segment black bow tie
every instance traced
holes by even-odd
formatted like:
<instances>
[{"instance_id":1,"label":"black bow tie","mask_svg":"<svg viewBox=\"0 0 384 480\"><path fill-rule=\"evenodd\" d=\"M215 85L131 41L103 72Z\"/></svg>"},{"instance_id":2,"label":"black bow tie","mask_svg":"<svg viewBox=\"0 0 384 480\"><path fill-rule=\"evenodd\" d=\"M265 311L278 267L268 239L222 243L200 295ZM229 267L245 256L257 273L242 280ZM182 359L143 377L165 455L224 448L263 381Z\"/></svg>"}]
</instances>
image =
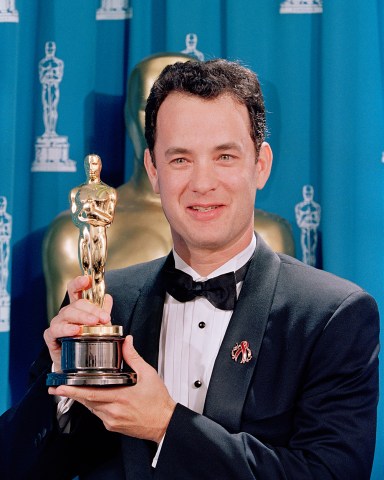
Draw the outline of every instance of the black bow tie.
<instances>
[{"instance_id":1,"label":"black bow tie","mask_svg":"<svg viewBox=\"0 0 384 480\"><path fill-rule=\"evenodd\" d=\"M164 271L167 292L178 301L182 302L186 302L191 300L198 296L203 296L216 307L222 310L233 310L237 299L236 284L244 279L250 262L249 260L245 265L235 272L226 273L205 281L201 281L195 282L190 275L174 268L166 268Z\"/></svg>"}]
</instances>

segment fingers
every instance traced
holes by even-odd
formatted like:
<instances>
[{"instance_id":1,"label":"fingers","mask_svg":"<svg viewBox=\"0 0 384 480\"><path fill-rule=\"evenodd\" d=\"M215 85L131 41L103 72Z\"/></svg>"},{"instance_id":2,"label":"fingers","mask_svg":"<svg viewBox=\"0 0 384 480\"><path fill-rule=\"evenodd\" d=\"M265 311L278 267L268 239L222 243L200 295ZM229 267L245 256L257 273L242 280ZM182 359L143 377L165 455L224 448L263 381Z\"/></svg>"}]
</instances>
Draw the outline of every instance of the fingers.
<instances>
[{"instance_id":1,"label":"fingers","mask_svg":"<svg viewBox=\"0 0 384 480\"><path fill-rule=\"evenodd\" d=\"M71 303L76 300L82 298L82 292L90 288L92 284L92 280L90 276L83 275L85 276L79 276L69 282L67 286L67 290L69 295L69 298Z\"/></svg>"},{"instance_id":2,"label":"fingers","mask_svg":"<svg viewBox=\"0 0 384 480\"><path fill-rule=\"evenodd\" d=\"M106 404L113 404L117 403L119 394L121 394L121 386L114 388L109 388L105 389L101 388L87 387L82 386L81 388L66 385L62 385L57 387L49 387L48 394L70 398L80 403L90 410L94 413L94 410L103 410L103 406Z\"/></svg>"},{"instance_id":3,"label":"fingers","mask_svg":"<svg viewBox=\"0 0 384 480\"><path fill-rule=\"evenodd\" d=\"M77 334L79 330L79 325L86 325L91 326L99 324L108 324L111 319L110 313L85 299L80 299L62 308L59 312L57 316L52 319L49 330L51 334L54 338L58 338L68 336L72 336Z\"/></svg>"},{"instance_id":4,"label":"fingers","mask_svg":"<svg viewBox=\"0 0 384 480\"><path fill-rule=\"evenodd\" d=\"M91 276L83 275L85 276L79 276L69 282L67 286L68 296L69 294L70 304L78 300L82 299L82 295L83 291L87 290L92 287L92 280ZM109 317L111 312L113 303L113 299L110 295L106 294L104 298L103 310L108 313ZM103 318L101 318L101 322L104 323ZM105 320L106 322L110 320Z\"/></svg>"},{"instance_id":5,"label":"fingers","mask_svg":"<svg viewBox=\"0 0 384 480\"><path fill-rule=\"evenodd\" d=\"M55 317L51 320L49 328L44 333L44 340L49 349L52 360L55 365L55 368L60 369L61 357L61 345L58 339L64 337L71 337L80 334L82 325L90 326L99 325L111 325L111 311L113 303L113 298L109 295L105 295L103 309L87 300L82 298L82 290L89 288L90 277L83 276L73 279L68 285L68 291L71 303L63 307Z\"/></svg>"},{"instance_id":6,"label":"fingers","mask_svg":"<svg viewBox=\"0 0 384 480\"><path fill-rule=\"evenodd\" d=\"M43 336L45 341L50 351L53 347L54 349L58 348L57 339L63 337L71 337L77 335L80 331L80 325L71 324L55 323L54 324L52 320L50 327L46 329Z\"/></svg>"},{"instance_id":7,"label":"fingers","mask_svg":"<svg viewBox=\"0 0 384 480\"><path fill-rule=\"evenodd\" d=\"M109 312L105 310L85 299L80 299L62 308L56 317L50 322L58 323L62 322L79 324L92 325L99 323L104 324L110 321L111 317Z\"/></svg>"}]
</instances>

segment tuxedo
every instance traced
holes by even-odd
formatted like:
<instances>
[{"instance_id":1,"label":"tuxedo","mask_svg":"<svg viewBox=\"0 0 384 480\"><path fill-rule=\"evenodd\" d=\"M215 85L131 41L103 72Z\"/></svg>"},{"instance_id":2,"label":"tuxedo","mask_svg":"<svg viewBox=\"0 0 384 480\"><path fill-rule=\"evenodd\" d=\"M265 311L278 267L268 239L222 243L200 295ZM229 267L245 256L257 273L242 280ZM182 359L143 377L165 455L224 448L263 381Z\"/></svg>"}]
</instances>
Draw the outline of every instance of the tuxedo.
<instances>
[{"instance_id":1,"label":"tuxedo","mask_svg":"<svg viewBox=\"0 0 384 480\"><path fill-rule=\"evenodd\" d=\"M77 474L83 479L184 479L272 480L328 479L369 480L374 451L378 394L378 357L379 321L376 303L367 293L353 283L305 265L290 257L272 252L261 238L257 236L257 247L248 269L238 300L215 362L202 416L178 404L168 426L156 468L150 467L158 445L152 442L140 440L107 431L100 420L76 402L71 409L71 434L61 434L56 421L56 406L45 385L46 374L50 371L51 361L46 350L32 367L34 382L23 400L0 418L4 479L58 479ZM125 334L133 334L135 348L148 363L157 368L159 339L165 295L164 268L167 258L110 272L106 276L107 289L114 299L112 314L113 323L123 325ZM243 363L232 358L233 347L244 341L248 342L252 359Z\"/></svg>"}]
</instances>

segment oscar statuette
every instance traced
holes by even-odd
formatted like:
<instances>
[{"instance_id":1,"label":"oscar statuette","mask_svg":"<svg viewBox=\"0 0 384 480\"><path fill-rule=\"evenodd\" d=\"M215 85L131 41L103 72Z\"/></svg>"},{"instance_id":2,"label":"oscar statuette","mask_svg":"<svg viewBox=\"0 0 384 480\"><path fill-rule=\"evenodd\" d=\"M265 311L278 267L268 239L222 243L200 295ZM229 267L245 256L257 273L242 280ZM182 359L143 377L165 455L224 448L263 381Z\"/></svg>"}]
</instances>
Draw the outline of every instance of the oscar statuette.
<instances>
[{"instance_id":1,"label":"oscar statuette","mask_svg":"<svg viewBox=\"0 0 384 480\"><path fill-rule=\"evenodd\" d=\"M78 252L80 264L83 274L92 277L91 288L83 292L83 298L103 307L105 293L105 283L104 278L107 253L107 238L106 231L113 221L117 197L116 190L99 180L102 166L100 156L92 154L85 157L84 164L87 177L87 181L71 190L70 194L71 214L73 222L79 230ZM61 360L61 371L48 374L46 385L51 386L65 385L86 386L103 386L134 385L136 381L136 373L122 371L122 346L124 339L122 325L100 325L90 326L82 325L79 334L73 337L66 337L58 339L62 343Z\"/></svg>"}]
</instances>

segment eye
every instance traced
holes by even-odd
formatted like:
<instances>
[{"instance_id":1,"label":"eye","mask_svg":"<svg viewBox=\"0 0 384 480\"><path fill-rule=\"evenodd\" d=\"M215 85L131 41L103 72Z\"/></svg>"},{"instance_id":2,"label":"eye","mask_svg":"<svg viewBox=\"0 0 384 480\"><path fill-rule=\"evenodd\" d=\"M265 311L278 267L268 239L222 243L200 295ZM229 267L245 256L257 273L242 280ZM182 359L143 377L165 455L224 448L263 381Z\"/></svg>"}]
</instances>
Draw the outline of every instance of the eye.
<instances>
[{"instance_id":1,"label":"eye","mask_svg":"<svg viewBox=\"0 0 384 480\"><path fill-rule=\"evenodd\" d=\"M182 157L174 159L171 162L171 163L176 164L184 164L186 161L186 159Z\"/></svg>"},{"instance_id":2,"label":"eye","mask_svg":"<svg viewBox=\"0 0 384 480\"><path fill-rule=\"evenodd\" d=\"M220 157L220 159L224 161L228 161L233 159L233 156L229 154L222 154Z\"/></svg>"}]
</instances>

